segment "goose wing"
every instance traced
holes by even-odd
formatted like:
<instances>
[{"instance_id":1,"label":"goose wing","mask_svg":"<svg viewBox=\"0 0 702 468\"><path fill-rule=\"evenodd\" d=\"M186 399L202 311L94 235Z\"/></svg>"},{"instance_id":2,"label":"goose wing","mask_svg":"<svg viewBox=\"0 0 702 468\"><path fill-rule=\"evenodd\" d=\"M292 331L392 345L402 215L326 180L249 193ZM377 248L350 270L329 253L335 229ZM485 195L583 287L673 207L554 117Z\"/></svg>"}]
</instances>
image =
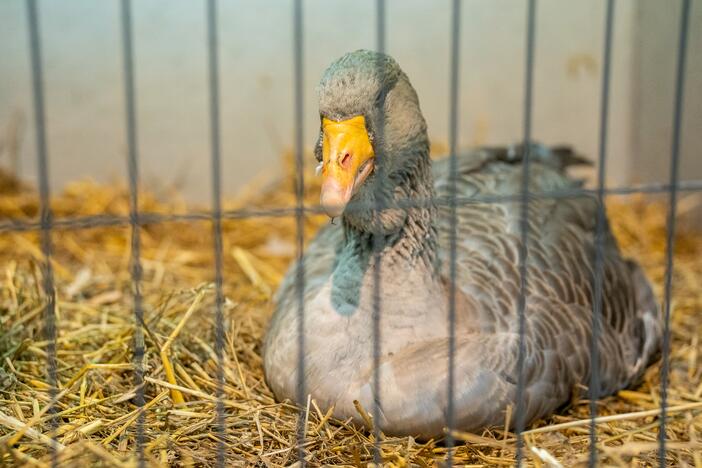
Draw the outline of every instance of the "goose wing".
<instances>
[{"instance_id":1,"label":"goose wing","mask_svg":"<svg viewBox=\"0 0 702 468\"><path fill-rule=\"evenodd\" d=\"M579 196L548 197L532 196L529 203L526 283L524 363L526 415L528 420L544 415L566 401L576 385L589 385L593 307L597 200L582 192ZM457 195L461 200L457 208L455 278L458 293L470 299L456 301L470 306L457 308L457 313L466 315L482 334L496 337L495 343L512 343L508 346L482 348L486 370L497 376L492 382L495 394L515 395L518 372L518 340L508 340L519 333L520 286L519 253L521 241L521 204L520 200L522 173L521 148L491 148L458 157ZM598 334L600 394L611 393L637 379L656 351L660 340L660 322L658 310L647 280L636 263L623 259L607 225L602 228L602 318ZM554 191L559 193L578 188L581 183L566 176L564 169L584 161L563 147L557 152L537 147L532 149L530 191L534 193ZM450 214L446 200L449 194L449 160L435 164L436 189L440 202L439 234L443 276L450 282Z\"/></svg>"}]
</instances>

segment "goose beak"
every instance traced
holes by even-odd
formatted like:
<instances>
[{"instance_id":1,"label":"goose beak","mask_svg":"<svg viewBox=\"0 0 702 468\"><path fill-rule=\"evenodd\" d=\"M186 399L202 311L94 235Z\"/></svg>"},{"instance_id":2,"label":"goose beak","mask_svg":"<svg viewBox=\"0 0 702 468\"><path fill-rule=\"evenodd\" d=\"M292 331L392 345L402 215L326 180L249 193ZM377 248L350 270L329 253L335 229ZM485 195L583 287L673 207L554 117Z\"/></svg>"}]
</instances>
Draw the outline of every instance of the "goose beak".
<instances>
[{"instance_id":1,"label":"goose beak","mask_svg":"<svg viewBox=\"0 0 702 468\"><path fill-rule=\"evenodd\" d=\"M322 126L323 138L322 147L323 159L321 167L321 172L323 179L320 202L327 215L333 218L341 215L349 201L373 170L374 164L374 151L366 127L364 116L357 116L350 119L341 121L334 121L326 118L322 118Z\"/></svg>"}]
</instances>

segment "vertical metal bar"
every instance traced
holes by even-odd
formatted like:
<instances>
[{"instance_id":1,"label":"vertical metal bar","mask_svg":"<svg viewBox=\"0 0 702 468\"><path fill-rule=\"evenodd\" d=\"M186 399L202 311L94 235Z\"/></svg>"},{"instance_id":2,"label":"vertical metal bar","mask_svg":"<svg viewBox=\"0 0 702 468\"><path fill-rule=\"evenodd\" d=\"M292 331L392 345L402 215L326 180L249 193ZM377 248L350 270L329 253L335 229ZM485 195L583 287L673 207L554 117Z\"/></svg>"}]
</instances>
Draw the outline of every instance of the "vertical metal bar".
<instances>
[{"instance_id":1,"label":"vertical metal bar","mask_svg":"<svg viewBox=\"0 0 702 468\"><path fill-rule=\"evenodd\" d=\"M522 458L523 438L522 433L526 423L526 408L524 403L525 377L523 369L525 358L526 309L527 295L527 266L529 227L528 213L529 205L529 187L531 130L534 52L536 0L529 0L527 11L525 74L525 88L523 124L523 154L521 200L519 263L520 281L520 291L518 305L518 327L519 335L518 358L518 377L516 397L516 417L515 422L517 438L516 457L516 466L521 466Z\"/></svg>"},{"instance_id":2,"label":"vertical metal bar","mask_svg":"<svg viewBox=\"0 0 702 468\"><path fill-rule=\"evenodd\" d=\"M664 291L664 326L660 391L661 395L661 411L659 435L659 462L661 467L665 467L666 449L666 427L669 373L670 346L671 334L670 328L671 312L672 285L674 270L674 248L676 224L676 214L679 178L680 143L683 112L683 100L685 79L686 58L688 35L690 0L683 0L681 9L675 90L672 143L670 169L670 194L667 224L666 263Z\"/></svg>"},{"instance_id":3,"label":"vertical metal bar","mask_svg":"<svg viewBox=\"0 0 702 468\"><path fill-rule=\"evenodd\" d=\"M217 361L216 404L217 456L216 462L219 467L225 466L225 414L223 402L224 370L223 355L225 337L223 309L224 300L223 287L223 266L222 253L223 249L222 232L221 181L221 148L219 92L218 37L217 0L207 0L206 6L209 91L211 166L212 202L212 220L215 282L215 349Z\"/></svg>"},{"instance_id":4,"label":"vertical metal bar","mask_svg":"<svg viewBox=\"0 0 702 468\"><path fill-rule=\"evenodd\" d=\"M591 423L590 428L590 449L589 466L596 466L597 460L595 418L597 414L597 400L599 396L600 379L599 372L599 355L598 340L601 329L604 257L603 259L605 218L604 195L606 167L606 149L607 139L611 54L614 4L614 0L608 0L606 10L601 100L600 132L598 166L597 204L595 234L595 255L593 285L593 307L591 347L590 404Z\"/></svg>"},{"instance_id":5,"label":"vertical metal bar","mask_svg":"<svg viewBox=\"0 0 702 468\"><path fill-rule=\"evenodd\" d=\"M457 232L457 206L456 202L457 190L457 148L459 93L460 6L460 0L453 0L451 15L450 85L449 102L449 137L450 171L449 186L450 240L450 275L448 313L449 330L448 331L449 341L446 420L447 432L446 445L448 449L447 458L448 466L452 465L454 439L452 433L455 424L454 415L455 381L455 362L456 278Z\"/></svg>"},{"instance_id":6,"label":"vertical metal bar","mask_svg":"<svg viewBox=\"0 0 702 468\"><path fill-rule=\"evenodd\" d=\"M593 468L597 465L597 433L595 421L597 414L597 401L600 397L599 338L601 327L603 300L603 281L604 259L603 255L605 231L605 201L604 197L607 153L606 152L608 124L609 96L612 38L614 11L614 0L607 0L605 22L605 36L604 41L599 136L599 144L596 218L594 246L595 250L593 281L593 307L590 356L591 370L589 388L590 431L589 466Z\"/></svg>"},{"instance_id":7,"label":"vertical metal bar","mask_svg":"<svg viewBox=\"0 0 702 468\"><path fill-rule=\"evenodd\" d=\"M375 464L379 466L382 462L382 455L380 445L381 429L380 431L381 403L380 360L382 351L381 340L381 286L382 277L381 266L381 253L384 247L384 238L380 221L380 210L384 209L387 205L382 189L385 167L384 160L379 160L376 169L375 200L376 220L373 238L373 306L372 327L373 379L372 383L374 399L372 410L374 445L373 455ZM385 53L386 44L385 29L385 0L376 0L376 31L377 51L381 54ZM380 102L380 110L376 127L375 141L382 145L384 140L384 97ZM384 83L384 62L381 57L377 64L380 83Z\"/></svg>"},{"instance_id":8,"label":"vertical metal bar","mask_svg":"<svg viewBox=\"0 0 702 468\"><path fill-rule=\"evenodd\" d=\"M381 53L385 53L386 47L386 31L385 33L386 25L386 13L385 0L376 0L376 33L377 51Z\"/></svg>"},{"instance_id":9,"label":"vertical metal bar","mask_svg":"<svg viewBox=\"0 0 702 468\"><path fill-rule=\"evenodd\" d=\"M43 281L42 285L46 300L44 312L44 337L48 341L47 350L47 376L49 387L50 405L54 404L58 388L58 383L56 353L56 340L55 293L52 262L52 212L50 204L50 195L48 153L46 134L46 125L42 57L38 6L35 0L27 0L27 6L31 59L34 113L37 151L37 160L40 203L40 235L43 258L42 270L43 276ZM52 466L58 466L57 447L52 423L51 439L52 443L50 448ZM51 407L50 412L56 411Z\"/></svg>"},{"instance_id":10,"label":"vertical metal bar","mask_svg":"<svg viewBox=\"0 0 702 468\"><path fill-rule=\"evenodd\" d=\"M138 161L136 103L136 95L134 83L134 64L131 0L121 0L121 15L124 83L125 87L126 117L126 123L128 150L127 165L129 181L130 201L130 211L129 218L131 229L131 265L130 269L133 293L133 304L135 321L134 338L134 350L135 382L136 390L135 403L141 410L144 406L143 365L144 354L143 317L142 296L141 291L142 269L140 259L140 225L138 199L139 170ZM136 452L139 466L145 466L144 449L144 428L145 414L140 410L137 420L136 429Z\"/></svg>"},{"instance_id":11,"label":"vertical metal bar","mask_svg":"<svg viewBox=\"0 0 702 468\"><path fill-rule=\"evenodd\" d=\"M305 362L305 275L304 252L304 225L305 221L304 200L303 122L304 118L303 97L303 9L302 0L294 0L293 7L293 52L294 68L293 72L294 100L294 135L296 175L295 184L296 206L296 241L297 259L295 277L295 285L297 296L298 330L297 328L298 340L297 401L302 409L299 417L297 429L298 457L301 465L305 465L305 453L304 446L306 429L305 422L307 420Z\"/></svg>"}]
</instances>

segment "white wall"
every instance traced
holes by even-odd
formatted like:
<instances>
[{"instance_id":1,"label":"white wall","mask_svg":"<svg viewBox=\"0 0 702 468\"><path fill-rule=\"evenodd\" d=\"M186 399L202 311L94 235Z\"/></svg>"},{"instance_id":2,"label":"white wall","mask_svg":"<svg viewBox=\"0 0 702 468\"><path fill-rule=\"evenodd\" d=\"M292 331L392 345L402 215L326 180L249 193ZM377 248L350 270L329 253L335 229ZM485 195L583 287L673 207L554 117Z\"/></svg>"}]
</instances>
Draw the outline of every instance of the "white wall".
<instances>
[{"instance_id":1,"label":"white wall","mask_svg":"<svg viewBox=\"0 0 702 468\"><path fill-rule=\"evenodd\" d=\"M641 0L636 34L639 53L635 73L638 78L635 88L634 153L641 166L636 176L645 181L669 181L669 176L675 91L675 80L677 69L677 48L679 43L680 3L671 5L657 0ZM681 128L680 179L702 179L702 1L692 1L689 22L688 43L683 104L683 119ZM702 227L702 215L699 223Z\"/></svg>"},{"instance_id":2,"label":"white wall","mask_svg":"<svg viewBox=\"0 0 702 468\"><path fill-rule=\"evenodd\" d=\"M52 184L57 188L68 181L88 176L103 180L124 175L125 134L118 1L74 0L44 0L40 2ZM172 181L182 177L191 199L201 201L210 199L204 2L189 0L135 0L134 7L139 144L144 180ZM292 147L293 109L292 82L292 6L290 0L220 0L220 22L224 188L230 194L260 171L277 171L280 153ZM538 4L533 137L547 143L567 142L596 159L597 149L601 64L605 0L541 0ZM522 138L522 117L526 2L522 0L465 0L462 5L461 36L460 145L511 143ZM448 129L449 37L450 1L388 0L387 50L398 60L416 86L433 141L446 142ZM374 1L306 0L305 5L305 132L308 148L313 145L318 126L314 89L323 69L345 51L375 47ZM0 5L0 131L17 111L25 116L29 126L22 155L22 174L32 177L35 171L28 43L24 0L1 0ZM624 183L631 178L634 47L635 0L619 0L616 13L608 176L613 183Z\"/></svg>"}]
</instances>

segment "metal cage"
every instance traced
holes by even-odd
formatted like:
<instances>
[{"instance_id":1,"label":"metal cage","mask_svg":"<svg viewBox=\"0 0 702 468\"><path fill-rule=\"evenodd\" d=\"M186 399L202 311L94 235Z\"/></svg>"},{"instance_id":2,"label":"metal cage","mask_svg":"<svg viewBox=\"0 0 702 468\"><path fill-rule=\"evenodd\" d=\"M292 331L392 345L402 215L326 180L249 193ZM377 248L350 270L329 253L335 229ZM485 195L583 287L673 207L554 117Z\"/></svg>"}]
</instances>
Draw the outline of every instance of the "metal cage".
<instances>
[{"instance_id":1,"label":"metal cage","mask_svg":"<svg viewBox=\"0 0 702 468\"><path fill-rule=\"evenodd\" d=\"M38 221L7 219L0 222L0 232L39 231L43 256L43 289L47 299L44 313L45 335L48 342L46 367L52 400L58 399L54 278L51 261L53 246L52 233L54 229L85 229L101 226L129 226L131 230L131 270L135 335L133 346L135 384L139 390L135 401L138 406L144 406L143 379L144 336L140 324L143 320L141 289L140 230L143 225L176 221L211 221L214 244L216 349L218 359L216 421L219 437L217 465L226 466L224 446L225 407L222 402L224 381L222 351L224 341L223 302L222 220L265 216L274 217L295 216L297 224L297 258L299 262L296 278L298 314L304 314L303 220L306 213L320 211L317 207L305 206L303 199L304 176L303 169L303 0L293 0L293 42L294 71L293 75L295 126L293 138L296 167L296 207L272 210L246 209L227 211L222 209L221 169L220 86L217 0L206 0L209 96L211 188L212 210L178 215L166 215L139 211L139 151L136 100L131 0L121 0L122 57L128 150L126 164L130 195L130 213L128 217L106 215L54 218L49 203L51 193L48 178L49 154L46 133L42 45L37 0L26 0L30 38L33 100L37 150L39 191L41 212ZM595 344L600 327L603 272L602 241L605 220L604 199L613 194L653 193L667 194L669 198L663 307L665 321L662 365L659 452L660 465L665 466L666 446L665 434L670 346L671 291L673 287L673 247L676 229L676 203L681 192L702 191L702 180L680 182L679 165L684 86L691 0L682 0L680 13L672 139L670 151L670 177L669 182L611 188L605 187L605 183L614 7L614 0L607 0L606 7L599 127L599 150L596 188L543 193L530 193L527 184L530 168L529 145L532 138L532 90L537 0L527 0L523 127L523 142L526 149L519 200L521 204L521 247L519 253L520 288L519 315L520 343L517 403L517 442L516 465L522 464L524 421L521 417L524 377L521 368L524 357L524 339L527 268L528 204L533 197L563 198L589 196L598 199L592 324L593 330L592 363L600 359ZM458 122L460 9L461 0L452 0L450 61L449 152L451 159L451 197L433 202L447 204L451 214L451 278L449 306L450 324L455 322L455 297L456 207L476 200L457 197L455 183ZM374 300L373 354L375 363L379 363L380 347L381 281L376 281ZM453 428L454 333L451 329L450 342L447 428ZM591 398L590 451L589 466L597 465L596 428L597 404ZM377 51L385 51L385 1L377 0ZM144 464L144 416L142 411L137 422L136 450L140 464ZM298 367L305 369L303 321L300 321ZM304 427L300 424L298 432L298 458L304 462ZM305 401L304 372L298 372L298 400ZM450 430L446 443L449 448L447 462L451 463L453 441ZM589 387L597 389L599 376L593 371ZM376 436L375 461L381 463L379 441ZM380 386L378 371L375 365L374 381L375 391ZM378 403L371 409L377 419L380 409ZM409 201L407 209L422 201ZM479 202L498 202L503 200L496 198Z\"/></svg>"}]
</instances>

